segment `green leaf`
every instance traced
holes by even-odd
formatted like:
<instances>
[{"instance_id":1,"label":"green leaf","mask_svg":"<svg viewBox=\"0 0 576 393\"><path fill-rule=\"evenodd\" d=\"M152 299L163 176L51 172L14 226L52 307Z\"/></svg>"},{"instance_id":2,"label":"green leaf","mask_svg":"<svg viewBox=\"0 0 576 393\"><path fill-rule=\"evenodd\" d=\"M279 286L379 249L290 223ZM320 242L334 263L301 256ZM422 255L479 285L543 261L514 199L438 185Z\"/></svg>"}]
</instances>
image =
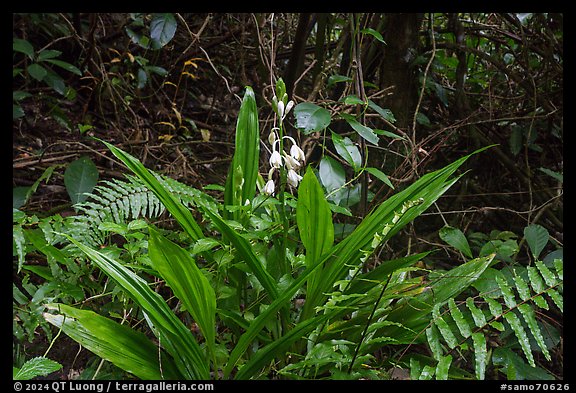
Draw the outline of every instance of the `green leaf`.
<instances>
[{"instance_id":1,"label":"green leaf","mask_svg":"<svg viewBox=\"0 0 576 393\"><path fill-rule=\"evenodd\" d=\"M472 333L470 326L462 313L456 304L453 298L449 298L448 302L450 313L455 322L462 336L466 338L470 337Z\"/></svg>"},{"instance_id":2,"label":"green leaf","mask_svg":"<svg viewBox=\"0 0 576 393\"><path fill-rule=\"evenodd\" d=\"M371 28L365 28L360 30L361 33L370 35L372 36L379 41L385 44L385 42L381 34L377 31Z\"/></svg>"},{"instance_id":3,"label":"green leaf","mask_svg":"<svg viewBox=\"0 0 576 393\"><path fill-rule=\"evenodd\" d=\"M13 104L13 120L24 117L25 115L24 111L20 105Z\"/></svg>"},{"instance_id":4,"label":"green leaf","mask_svg":"<svg viewBox=\"0 0 576 393\"><path fill-rule=\"evenodd\" d=\"M344 169L340 163L334 159L328 156L324 156L321 161L319 167L319 174L322 184L328 193L329 193L344 186L345 182L346 182Z\"/></svg>"},{"instance_id":5,"label":"green leaf","mask_svg":"<svg viewBox=\"0 0 576 393\"><path fill-rule=\"evenodd\" d=\"M331 87L333 85L337 83L347 82L351 82L352 80L353 79L347 76L341 75L335 74L337 75L331 75L328 79L327 83L327 87Z\"/></svg>"},{"instance_id":6,"label":"green leaf","mask_svg":"<svg viewBox=\"0 0 576 393\"><path fill-rule=\"evenodd\" d=\"M563 174L556 172L546 168L541 167L537 169L552 177L561 183L563 183Z\"/></svg>"},{"instance_id":7,"label":"green leaf","mask_svg":"<svg viewBox=\"0 0 576 393\"><path fill-rule=\"evenodd\" d=\"M541 331L538 325L534 311L530 305L526 303L524 303L520 305L519 304L518 308L531 332L536 342L542 351L543 354L548 361L551 361L551 357L546 345Z\"/></svg>"},{"instance_id":8,"label":"green leaf","mask_svg":"<svg viewBox=\"0 0 576 393\"><path fill-rule=\"evenodd\" d=\"M331 122L331 117L329 111L314 104L309 102L303 102L294 106L294 114L296 121L296 128L300 129L304 134L308 134L324 130Z\"/></svg>"},{"instance_id":9,"label":"green leaf","mask_svg":"<svg viewBox=\"0 0 576 393\"><path fill-rule=\"evenodd\" d=\"M27 70L30 75L31 76L35 79L39 81L41 81L48 75L48 71L43 67L39 64L33 63L27 67Z\"/></svg>"},{"instance_id":10,"label":"green leaf","mask_svg":"<svg viewBox=\"0 0 576 393\"><path fill-rule=\"evenodd\" d=\"M371 100L368 100L368 106L373 110L379 114L382 118L390 123L394 123L397 121L396 120L391 110L383 108L378 105ZM403 137L397 136L396 137L403 139Z\"/></svg>"},{"instance_id":11,"label":"green leaf","mask_svg":"<svg viewBox=\"0 0 576 393\"><path fill-rule=\"evenodd\" d=\"M46 62L53 64L79 76L82 76L82 72L76 67L71 64L68 63L60 60L52 59L47 59Z\"/></svg>"},{"instance_id":12,"label":"green leaf","mask_svg":"<svg viewBox=\"0 0 576 393\"><path fill-rule=\"evenodd\" d=\"M477 327L482 328L487 324L487 322L484 314L482 310L478 309L474 303L474 300L470 297L469 296L466 300L466 304L468 308L471 312L472 316Z\"/></svg>"},{"instance_id":13,"label":"green leaf","mask_svg":"<svg viewBox=\"0 0 576 393\"><path fill-rule=\"evenodd\" d=\"M436 373L435 371L437 381L438 380L447 380L448 378L448 374L452 360L452 356L450 355L445 355L447 356L442 356L438 362L436 369Z\"/></svg>"},{"instance_id":14,"label":"green leaf","mask_svg":"<svg viewBox=\"0 0 576 393\"><path fill-rule=\"evenodd\" d=\"M51 373L59 370L63 367L59 363L44 357L35 357L25 362L20 369L16 369L17 371L13 375L13 380L29 380L39 376L46 376Z\"/></svg>"},{"instance_id":15,"label":"green leaf","mask_svg":"<svg viewBox=\"0 0 576 393\"><path fill-rule=\"evenodd\" d=\"M437 325L431 323L431 326L426 329L426 335L429 347L433 355L434 359L438 360L442 358L442 354L443 350L440 341L440 337Z\"/></svg>"},{"instance_id":16,"label":"green leaf","mask_svg":"<svg viewBox=\"0 0 576 393\"><path fill-rule=\"evenodd\" d=\"M171 354L180 373L187 379L209 379L209 365L203 352L192 333L173 312L163 298L149 287L147 282L120 263L109 257L80 243L69 236L64 235L91 259L102 271L116 282L136 304L140 306L155 335L159 338L162 346Z\"/></svg>"},{"instance_id":17,"label":"green leaf","mask_svg":"<svg viewBox=\"0 0 576 393\"><path fill-rule=\"evenodd\" d=\"M34 60L34 49L32 45L31 45L29 41L22 39L14 38L13 41L13 49L14 51L22 53L26 55L32 60Z\"/></svg>"},{"instance_id":18,"label":"green leaf","mask_svg":"<svg viewBox=\"0 0 576 393\"><path fill-rule=\"evenodd\" d=\"M150 226L149 254L152 267L157 270L174 292L176 296L184 305L198 325L204 336L207 344L211 351L214 351L216 322L215 324L216 298L214 291L209 282L189 253L176 244L165 238L156 230Z\"/></svg>"},{"instance_id":19,"label":"green leaf","mask_svg":"<svg viewBox=\"0 0 576 393\"><path fill-rule=\"evenodd\" d=\"M45 49L38 53L37 61L42 61L55 58L61 55L62 53L61 51L55 50Z\"/></svg>"},{"instance_id":20,"label":"green leaf","mask_svg":"<svg viewBox=\"0 0 576 393\"><path fill-rule=\"evenodd\" d=\"M525 355L529 363L532 367L536 367L534 359L531 350L529 339L519 319L514 312L508 312L503 315L506 320L512 328Z\"/></svg>"},{"instance_id":21,"label":"green leaf","mask_svg":"<svg viewBox=\"0 0 576 393\"><path fill-rule=\"evenodd\" d=\"M150 189L183 228L186 232L194 241L204 237L202 231L189 210L181 203L179 199L166 189L150 171L142 165L142 163L134 157L109 143L101 140L111 151L117 157L142 180L146 187Z\"/></svg>"},{"instance_id":22,"label":"green leaf","mask_svg":"<svg viewBox=\"0 0 576 393\"><path fill-rule=\"evenodd\" d=\"M365 105L365 102L355 95L349 95L340 100L345 104L348 105Z\"/></svg>"},{"instance_id":23,"label":"green leaf","mask_svg":"<svg viewBox=\"0 0 576 393\"><path fill-rule=\"evenodd\" d=\"M61 329L69 336L91 352L143 380L177 379L183 377L178 372L171 358L167 357L146 335L102 316L92 311L78 309L62 304L52 304L47 306L49 309L56 310L59 314L44 313L44 318L53 325Z\"/></svg>"},{"instance_id":24,"label":"green leaf","mask_svg":"<svg viewBox=\"0 0 576 393\"><path fill-rule=\"evenodd\" d=\"M439 304L436 304L432 310L432 318L434 323L438 328L444 339L448 345L452 349L458 345L458 341L452 332L452 330L448 324L441 315L439 311Z\"/></svg>"},{"instance_id":25,"label":"green leaf","mask_svg":"<svg viewBox=\"0 0 576 393\"><path fill-rule=\"evenodd\" d=\"M308 166L307 170L300 184L298 191L298 199L296 211L296 217L300 238L306 250L306 266L311 267L320 261L322 255L329 251L333 244L334 238L334 230L330 208L324 196L324 193L313 170ZM317 276L313 275L308 282L308 286L314 287Z\"/></svg>"},{"instance_id":26,"label":"green leaf","mask_svg":"<svg viewBox=\"0 0 576 393\"><path fill-rule=\"evenodd\" d=\"M549 237L549 233L545 228L541 226L536 224L532 224L524 228L524 237L531 251L534 258L538 259L540 254L548 242Z\"/></svg>"},{"instance_id":27,"label":"green leaf","mask_svg":"<svg viewBox=\"0 0 576 393\"><path fill-rule=\"evenodd\" d=\"M93 162L88 157L84 156L69 164L64 174L64 183L69 196L73 204L81 203L88 198L88 193L92 192L98 180L99 175L98 170Z\"/></svg>"},{"instance_id":28,"label":"green leaf","mask_svg":"<svg viewBox=\"0 0 576 393\"><path fill-rule=\"evenodd\" d=\"M332 139L333 143L337 152L346 162L352 166L355 172L358 172L362 164L362 158L359 150L357 146L347 137L343 137L331 131Z\"/></svg>"},{"instance_id":29,"label":"green leaf","mask_svg":"<svg viewBox=\"0 0 576 393\"><path fill-rule=\"evenodd\" d=\"M368 172L377 178L382 181L392 189L394 189L393 185L389 179L386 174L385 174L380 170L376 168L371 167L367 167L366 170Z\"/></svg>"},{"instance_id":30,"label":"green leaf","mask_svg":"<svg viewBox=\"0 0 576 393\"><path fill-rule=\"evenodd\" d=\"M177 28L177 21L172 13L163 13L159 14L155 14L150 24L150 29L151 47L156 50L162 48L170 42L174 36Z\"/></svg>"},{"instance_id":31,"label":"green leaf","mask_svg":"<svg viewBox=\"0 0 576 393\"><path fill-rule=\"evenodd\" d=\"M258 111L255 96L251 87L247 86L240 109L236 125L235 144L235 150L231 165L228 172L224 196L226 206L243 206L246 200L253 201L256 191L256 186L259 168L260 140L260 135L258 117ZM226 213L225 218L229 219L233 218L238 221L242 213L238 210L231 213Z\"/></svg>"},{"instance_id":32,"label":"green leaf","mask_svg":"<svg viewBox=\"0 0 576 393\"><path fill-rule=\"evenodd\" d=\"M525 363L522 358L509 348L499 347L495 349L491 358L493 363L497 368L502 367L502 371L505 373L508 380L555 380L556 378L541 368L538 367L534 368Z\"/></svg>"},{"instance_id":33,"label":"green leaf","mask_svg":"<svg viewBox=\"0 0 576 393\"><path fill-rule=\"evenodd\" d=\"M472 337L475 355L475 375L478 380L484 380L485 376L485 372L488 360L488 356L486 342L486 338L482 332L477 332L472 334Z\"/></svg>"},{"instance_id":34,"label":"green leaf","mask_svg":"<svg viewBox=\"0 0 576 393\"><path fill-rule=\"evenodd\" d=\"M441 239L458 250L462 252L465 256L469 258L473 258L473 257L468 241L465 236L460 229L449 226L445 226L439 231L439 235Z\"/></svg>"},{"instance_id":35,"label":"green leaf","mask_svg":"<svg viewBox=\"0 0 576 393\"><path fill-rule=\"evenodd\" d=\"M352 116L348 114L342 113L341 117L345 119L352 128L363 138L367 141L378 146L379 138L372 129L360 123Z\"/></svg>"}]
</instances>

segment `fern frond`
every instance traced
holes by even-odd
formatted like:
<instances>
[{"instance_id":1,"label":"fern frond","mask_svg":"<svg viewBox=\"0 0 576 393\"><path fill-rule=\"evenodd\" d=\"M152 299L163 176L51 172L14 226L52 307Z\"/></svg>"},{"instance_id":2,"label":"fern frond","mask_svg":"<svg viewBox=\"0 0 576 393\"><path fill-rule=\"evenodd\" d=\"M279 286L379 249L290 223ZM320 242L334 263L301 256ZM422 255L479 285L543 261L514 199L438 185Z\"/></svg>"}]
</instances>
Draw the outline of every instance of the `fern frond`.
<instances>
[{"instance_id":1,"label":"fern frond","mask_svg":"<svg viewBox=\"0 0 576 393\"><path fill-rule=\"evenodd\" d=\"M468 297L465 301L457 303L453 298L434 306L432 312L432 321L426 331L428 345L439 367L442 360L456 350L460 353L473 350L475 361L475 374L478 379L483 379L490 354L487 344L491 334L504 332L509 329L518 343L526 360L532 367L536 367L530 335L534 338L535 343L546 359L551 362L551 355L536 317L536 311L540 309L549 310L548 298L563 312L562 286L563 282L563 262L557 258L550 268L539 260L532 266L516 269L508 280L502 272L497 272L495 279L499 292L480 294L474 298ZM418 375L417 364L415 368L414 372ZM442 376L448 371L442 369Z\"/></svg>"}]
</instances>

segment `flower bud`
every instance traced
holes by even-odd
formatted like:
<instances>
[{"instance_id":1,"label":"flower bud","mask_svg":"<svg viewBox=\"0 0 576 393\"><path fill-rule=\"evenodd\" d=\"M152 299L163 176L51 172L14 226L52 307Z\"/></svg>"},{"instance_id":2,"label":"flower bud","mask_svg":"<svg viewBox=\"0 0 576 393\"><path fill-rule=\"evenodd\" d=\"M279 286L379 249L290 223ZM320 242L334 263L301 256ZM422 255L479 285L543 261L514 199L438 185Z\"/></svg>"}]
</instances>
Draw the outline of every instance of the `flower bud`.
<instances>
[{"instance_id":1,"label":"flower bud","mask_svg":"<svg viewBox=\"0 0 576 393\"><path fill-rule=\"evenodd\" d=\"M298 170L300 167L301 166L299 161L290 156L285 153L284 154L284 159L286 166L289 170L291 169Z\"/></svg>"},{"instance_id":2,"label":"flower bud","mask_svg":"<svg viewBox=\"0 0 576 393\"><path fill-rule=\"evenodd\" d=\"M281 101L279 101L277 105L277 114L280 119L283 119L284 115L284 103Z\"/></svg>"},{"instance_id":3,"label":"flower bud","mask_svg":"<svg viewBox=\"0 0 576 393\"><path fill-rule=\"evenodd\" d=\"M273 196L275 191L275 184L273 180L271 178L266 184L263 191L265 194Z\"/></svg>"}]
</instances>

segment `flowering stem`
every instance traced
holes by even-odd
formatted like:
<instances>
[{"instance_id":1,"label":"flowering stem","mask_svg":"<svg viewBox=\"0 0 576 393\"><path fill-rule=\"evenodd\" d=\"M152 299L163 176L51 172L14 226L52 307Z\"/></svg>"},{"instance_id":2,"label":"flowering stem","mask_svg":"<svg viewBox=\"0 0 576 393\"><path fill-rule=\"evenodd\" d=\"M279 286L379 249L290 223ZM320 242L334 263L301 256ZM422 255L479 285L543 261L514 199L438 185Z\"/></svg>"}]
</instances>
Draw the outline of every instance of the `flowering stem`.
<instances>
[{"instance_id":1,"label":"flowering stem","mask_svg":"<svg viewBox=\"0 0 576 393\"><path fill-rule=\"evenodd\" d=\"M286 186L287 173L285 166L280 166L280 181L278 195L280 203L280 216L282 221L283 231L280 254L280 270L282 275L289 273L286 264L286 251L288 232L289 227L288 220L286 213L285 197L284 193ZM278 131L279 135L279 150L280 152L284 151L283 146L283 131L284 131L282 118L281 120L280 118Z\"/></svg>"}]
</instances>

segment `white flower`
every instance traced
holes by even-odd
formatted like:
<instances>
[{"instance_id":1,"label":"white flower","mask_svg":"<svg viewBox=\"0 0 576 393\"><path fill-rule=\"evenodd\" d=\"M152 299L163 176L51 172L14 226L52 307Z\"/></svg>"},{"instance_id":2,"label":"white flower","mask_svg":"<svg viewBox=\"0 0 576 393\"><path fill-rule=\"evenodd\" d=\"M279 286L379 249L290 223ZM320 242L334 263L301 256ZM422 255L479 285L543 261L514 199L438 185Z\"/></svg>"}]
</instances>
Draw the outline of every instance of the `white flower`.
<instances>
[{"instance_id":1,"label":"white flower","mask_svg":"<svg viewBox=\"0 0 576 393\"><path fill-rule=\"evenodd\" d=\"M268 140L268 141L271 146L273 146L276 140L276 135L274 130L272 130L269 135Z\"/></svg>"},{"instance_id":2,"label":"white flower","mask_svg":"<svg viewBox=\"0 0 576 393\"><path fill-rule=\"evenodd\" d=\"M263 191L265 194L273 196L275 191L275 184L273 180L271 178L266 184Z\"/></svg>"},{"instance_id":3,"label":"white flower","mask_svg":"<svg viewBox=\"0 0 576 393\"><path fill-rule=\"evenodd\" d=\"M287 178L288 182L292 187L297 188L299 183L302 179L302 176L298 175L293 169L290 169L288 172Z\"/></svg>"},{"instance_id":4,"label":"white flower","mask_svg":"<svg viewBox=\"0 0 576 393\"><path fill-rule=\"evenodd\" d=\"M276 168L280 168L282 164L282 158L279 152L275 150L274 150L270 158L269 162L271 167Z\"/></svg>"},{"instance_id":5,"label":"white flower","mask_svg":"<svg viewBox=\"0 0 576 393\"><path fill-rule=\"evenodd\" d=\"M284 152L284 160L286 164L286 166L289 170L291 169L298 170L300 167L301 166L299 161L288 155Z\"/></svg>"},{"instance_id":6,"label":"white flower","mask_svg":"<svg viewBox=\"0 0 576 393\"><path fill-rule=\"evenodd\" d=\"M290 154L292 157L293 158L301 163L303 163L304 162L306 158L304 153L295 143L291 145Z\"/></svg>"}]
</instances>

